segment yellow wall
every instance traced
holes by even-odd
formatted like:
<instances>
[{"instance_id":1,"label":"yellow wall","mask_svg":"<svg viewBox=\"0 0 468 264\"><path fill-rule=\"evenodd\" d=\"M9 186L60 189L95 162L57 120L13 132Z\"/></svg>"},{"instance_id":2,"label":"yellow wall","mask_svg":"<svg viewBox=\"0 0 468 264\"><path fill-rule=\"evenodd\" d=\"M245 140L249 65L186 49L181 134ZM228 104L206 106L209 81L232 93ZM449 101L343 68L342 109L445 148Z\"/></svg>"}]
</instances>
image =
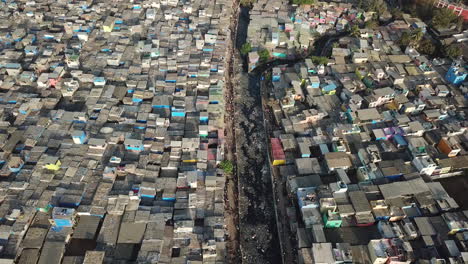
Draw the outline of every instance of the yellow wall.
<instances>
[{"instance_id":1,"label":"yellow wall","mask_svg":"<svg viewBox=\"0 0 468 264\"><path fill-rule=\"evenodd\" d=\"M285 160L274 160L273 163L274 166L281 165L285 165Z\"/></svg>"}]
</instances>

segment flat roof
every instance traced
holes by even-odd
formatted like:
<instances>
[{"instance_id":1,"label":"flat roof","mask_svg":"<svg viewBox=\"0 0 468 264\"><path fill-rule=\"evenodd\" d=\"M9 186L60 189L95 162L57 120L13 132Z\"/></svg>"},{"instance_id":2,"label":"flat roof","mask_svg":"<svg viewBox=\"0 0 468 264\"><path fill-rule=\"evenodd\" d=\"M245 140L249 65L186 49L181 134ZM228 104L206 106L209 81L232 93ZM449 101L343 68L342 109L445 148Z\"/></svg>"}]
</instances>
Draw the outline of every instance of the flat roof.
<instances>
[{"instance_id":1,"label":"flat roof","mask_svg":"<svg viewBox=\"0 0 468 264\"><path fill-rule=\"evenodd\" d=\"M142 240L146 229L146 223L134 223L124 222L126 223L122 223L120 229L117 243L124 243L137 244L141 243Z\"/></svg>"},{"instance_id":2,"label":"flat roof","mask_svg":"<svg viewBox=\"0 0 468 264\"><path fill-rule=\"evenodd\" d=\"M382 116L381 115L376 108L370 108L366 109L360 109L356 111L357 116L361 121L365 121L380 120Z\"/></svg>"},{"instance_id":3,"label":"flat roof","mask_svg":"<svg viewBox=\"0 0 468 264\"><path fill-rule=\"evenodd\" d=\"M46 241L41 251L41 254L39 259L38 264L43 264L60 263L65 249L65 243L61 242L54 242Z\"/></svg>"},{"instance_id":4,"label":"flat roof","mask_svg":"<svg viewBox=\"0 0 468 264\"><path fill-rule=\"evenodd\" d=\"M80 215L78 223L73 233L73 238L80 239L93 239L96 237L98 228L101 220L101 217L97 216L87 215Z\"/></svg>"}]
</instances>

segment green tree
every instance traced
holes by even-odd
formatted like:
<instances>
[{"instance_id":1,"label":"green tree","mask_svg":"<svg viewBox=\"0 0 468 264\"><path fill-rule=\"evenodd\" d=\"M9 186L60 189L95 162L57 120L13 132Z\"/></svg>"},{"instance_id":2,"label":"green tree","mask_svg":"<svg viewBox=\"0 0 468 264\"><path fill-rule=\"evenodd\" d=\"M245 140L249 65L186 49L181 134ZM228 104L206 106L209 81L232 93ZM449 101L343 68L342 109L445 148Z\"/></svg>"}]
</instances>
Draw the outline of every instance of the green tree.
<instances>
[{"instance_id":1,"label":"green tree","mask_svg":"<svg viewBox=\"0 0 468 264\"><path fill-rule=\"evenodd\" d=\"M406 47L407 46L411 43L411 37L409 32L405 31L406 32L402 32L402 34L399 40L399 44L402 46Z\"/></svg>"},{"instance_id":2,"label":"green tree","mask_svg":"<svg viewBox=\"0 0 468 264\"><path fill-rule=\"evenodd\" d=\"M454 59L462 55L462 49L458 45L452 44L453 45L448 45L443 48L443 53L447 56L453 59Z\"/></svg>"},{"instance_id":3,"label":"green tree","mask_svg":"<svg viewBox=\"0 0 468 264\"><path fill-rule=\"evenodd\" d=\"M411 38L410 44L416 46L417 46L422 39L424 35L424 34L420 28L413 30L410 35L410 40Z\"/></svg>"},{"instance_id":4,"label":"green tree","mask_svg":"<svg viewBox=\"0 0 468 264\"><path fill-rule=\"evenodd\" d=\"M417 29L410 32L405 31L402 34L399 41L400 45L405 46L403 47L410 46L418 46L424 35L424 34L421 29Z\"/></svg>"},{"instance_id":5,"label":"green tree","mask_svg":"<svg viewBox=\"0 0 468 264\"><path fill-rule=\"evenodd\" d=\"M314 64L323 65L327 65L328 63L328 59L327 57L317 56L311 56L311 59Z\"/></svg>"},{"instance_id":6,"label":"green tree","mask_svg":"<svg viewBox=\"0 0 468 264\"><path fill-rule=\"evenodd\" d=\"M423 39L419 44L417 49L420 53L428 55L433 55L436 49L436 46L433 44L431 40L427 39Z\"/></svg>"},{"instance_id":7,"label":"green tree","mask_svg":"<svg viewBox=\"0 0 468 264\"><path fill-rule=\"evenodd\" d=\"M272 80L272 72L270 71L269 70L266 74L265 80Z\"/></svg>"},{"instance_id":8,"label":"green tree","mask_svg":"<svg viewBox=\"0 0 468 264\"><path fill-rule=\"evenodd\" d=\"M244 43L241 47L240 51L242 55L246 55L253 50L252 49L252 48L250 43Z\"/></svg>"},{"instance_id":9,"label":"green tree","mask_svg":"<svg viewBox=\"0 0 468 264\"><path fill-rule=\"evenodd\" d=\"M353 25L350 30L350 36L356 37L360 36L360 30L358 26L357 25Z\"/></svg>"},{"instance_id":10,"label":"green tree","mask_svg":"<svg viewBox=\"0 0 468 264\"><path fill-rule=\"evenodd\" d=\"M445 8L440 8L435 10L431 22L433 26L440 29L444 28L448 28L455 25L458 25L459 17L454 14L452 10Z\"/></svg>"},{"instance_id":11,"label":"green tree","mask_svg":"<svg viewBox=\"0 0 468 264\"><path fill-rule=\"evenodd\" d=\"M269 60L270 58L270 54L268 50L264 49L263 49L258 52L260 60L260 62L265 62Z\"/></svg>"}]
</instances>

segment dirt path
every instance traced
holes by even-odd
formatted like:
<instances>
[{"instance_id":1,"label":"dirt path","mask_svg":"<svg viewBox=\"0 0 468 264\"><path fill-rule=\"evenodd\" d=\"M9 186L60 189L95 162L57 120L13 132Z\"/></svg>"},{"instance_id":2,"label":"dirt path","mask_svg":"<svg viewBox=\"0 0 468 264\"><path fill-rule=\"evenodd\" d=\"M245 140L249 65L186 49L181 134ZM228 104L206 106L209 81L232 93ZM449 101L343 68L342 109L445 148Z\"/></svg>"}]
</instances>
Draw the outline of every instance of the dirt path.
<instances>
[{"instance_id":1,"label":"dirt path","mask_svg":"<svg viewBox=\"0 0 468 264\"><path fill-rule=\"evenodd\" d=\"M234 129L235 119L233 98L234 98L234 88L233 80L235 64L235 48L234 50L236 32L239 14L239 0L234 0L232 8L231 21L229 28L229 35L227 39L227 43L228 47L225 65L226 72L225 77L225 87L224 91L225 109L225 159L229 160L234 166L233 173L226 174L225 193L225 222L228 235L227 244L227 263L241 263L240 255L239 234L239 221L238 198L238 184L236 162L236 155Z\"/></svg>"}]
</instances>

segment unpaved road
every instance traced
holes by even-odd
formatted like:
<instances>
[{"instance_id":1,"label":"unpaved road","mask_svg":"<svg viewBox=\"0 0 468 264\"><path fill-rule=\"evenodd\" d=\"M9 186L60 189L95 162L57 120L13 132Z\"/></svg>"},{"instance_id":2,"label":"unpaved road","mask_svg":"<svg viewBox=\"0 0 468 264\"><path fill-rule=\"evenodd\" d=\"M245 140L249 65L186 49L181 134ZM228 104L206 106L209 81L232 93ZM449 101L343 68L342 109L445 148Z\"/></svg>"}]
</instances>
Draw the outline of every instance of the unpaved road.
<instances>
[{"instance_id":1,"label":"unpaved road","mask_svg":"<svg viewBox=\"0 0 468 264\"><path fill-rule=\"evenodd\" d=\"M236 59L235 44L239 11L239 0L233 0L229 30L229 35L226 41L228 47L226 56L225 67L226 71L225 78L224 98L225 102L225 159L229 160L234 166L233 173L224 174L226 178L224 200L225 198L225 222L228 235L226 246L227 252L226 261L229 263L241 263L239 237L239 219L238 196L238 184L236 162L236 155L234 129L235 120L234 105L234 85L233 80L236 70Z\"/></svg>"}]
</instances>

